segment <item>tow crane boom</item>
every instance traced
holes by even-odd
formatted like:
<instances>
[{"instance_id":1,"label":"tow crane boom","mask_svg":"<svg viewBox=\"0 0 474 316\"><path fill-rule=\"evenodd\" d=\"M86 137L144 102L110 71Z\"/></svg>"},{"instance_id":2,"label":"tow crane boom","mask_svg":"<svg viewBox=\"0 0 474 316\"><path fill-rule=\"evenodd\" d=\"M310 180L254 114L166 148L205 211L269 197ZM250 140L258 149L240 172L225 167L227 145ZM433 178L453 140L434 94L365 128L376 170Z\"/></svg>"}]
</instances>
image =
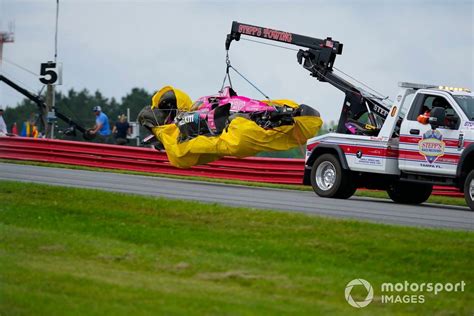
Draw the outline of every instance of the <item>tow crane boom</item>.
<instances>
[{"instance_id":1,"label":"tow crane boom","mask_svg":"<svg viewBox=\"0 0 474 316\"><path fill-rule=\"evenodd\" d=\"M388 107L378 98L369 92L362 89L345 80L333 72L333 67L336 55L342 55L343 44L328 37L325 39L320 39L273 29L241 23L234 20L231 31L227 36L225 44L226 50L229 50L232 41L239 41L242 35L260 38L298 46L306 48L306 50L300 49L297 54L297 61L315 77L322 82L327 82L338 89L345 93L345 98L338 126L337 132L343 133L347 131L344 125L349 119L356 120L364 114L368 112L370 122L375 126L379 125L374 115L378 116L383 123L388 115L389 111Z\"/></svg>"}]
</instances>

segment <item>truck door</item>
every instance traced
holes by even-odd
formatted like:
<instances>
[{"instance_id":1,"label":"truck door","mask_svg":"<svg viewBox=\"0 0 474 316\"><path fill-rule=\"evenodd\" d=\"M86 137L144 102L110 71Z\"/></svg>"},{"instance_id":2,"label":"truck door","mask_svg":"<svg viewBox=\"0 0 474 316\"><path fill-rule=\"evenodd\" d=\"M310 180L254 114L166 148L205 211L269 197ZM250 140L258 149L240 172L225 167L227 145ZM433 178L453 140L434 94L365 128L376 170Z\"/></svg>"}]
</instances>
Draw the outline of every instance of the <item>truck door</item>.
<instances>
[{"instance_id":1,"label":"truck door","mask_svg":"<svg viewBox=\"0 0 474 316\"><path fill-rule=\"evenodd\" d=\"M399 166L401 170L406 172L436 174L439 175L455 175L457 166L462 150L459 146L460 144L460 117L452 103L441 93L437 93L434 91L431 93L419 93L414 99L413 104L401 126L399 153ZM427 116L433 107L441 107L445 109L446 115L446 119L443 126L432 131L430 124L423 124L417 121L419 114L426 114Z\"/></svg>"}]
</instances>

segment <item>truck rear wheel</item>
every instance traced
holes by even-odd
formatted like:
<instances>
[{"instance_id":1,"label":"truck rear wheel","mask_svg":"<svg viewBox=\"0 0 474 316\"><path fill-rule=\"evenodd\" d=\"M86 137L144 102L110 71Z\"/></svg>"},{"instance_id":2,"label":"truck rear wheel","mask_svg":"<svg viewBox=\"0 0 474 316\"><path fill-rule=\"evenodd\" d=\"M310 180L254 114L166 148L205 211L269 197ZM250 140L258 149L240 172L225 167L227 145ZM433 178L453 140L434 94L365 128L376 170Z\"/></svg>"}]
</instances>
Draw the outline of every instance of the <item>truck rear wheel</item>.
<instances>
[{"instance_id":1,"label":"truck rear wheel","mask_svg":"<svg viewBox=\"0 0 474 316\"><path fill-rule=\"evenodd\" d=\"M426 201L431 195L433 186L429 184L418 183L402 182L396 182L391 184L387 190L389 197L395 202L403 204L420 204Z\"/></svg>"},{"instance_id":2,"label":"truck rear wheel","mask_svg":"<svg viewBox=\"0 0 474 316\"><path fill-rule=\"evenodd\" d=\"M474 211L474 170L472 170L468 175L465 182L464 187L464 194L467 204L470 208L470 209Z\"/></svg>"},{"instance_id":3,"label":"truck rear wheel","mask_svg":"<svg viewBox=\"0 0 474 316\"><path fill-rule=\"evenodd\" d=\"M316 159L311 170L311 183L314 191L318 196L322 197L346 199L352 196L355 192L357 188L352 179L349 171L343 169L338 159L333 154L323 154Z\"/></svg>"}]
</instances>

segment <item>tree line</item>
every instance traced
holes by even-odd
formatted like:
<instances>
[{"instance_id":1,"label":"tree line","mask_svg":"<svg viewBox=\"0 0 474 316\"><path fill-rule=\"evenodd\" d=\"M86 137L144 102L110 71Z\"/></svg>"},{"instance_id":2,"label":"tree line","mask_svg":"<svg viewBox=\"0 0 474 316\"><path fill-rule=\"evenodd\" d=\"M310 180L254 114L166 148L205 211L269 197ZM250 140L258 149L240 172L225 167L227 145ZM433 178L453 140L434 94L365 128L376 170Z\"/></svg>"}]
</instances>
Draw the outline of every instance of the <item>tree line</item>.
<instances>
[{"instance_id":1,"label":"tree line","mask_svg":"<svg viewBox=\"0 0 474 316\"><path fill-rule=\"evenodd\" d=\"M140 110L145 106L151 104L151 99L152 95L143 88L133 88L129 93L122 97L120 101L114 98L106 98L99 90L92 93L86 89L79 91L71 89L66 93L56 92L55 97L55 104L57 111L70 118L85 128L93 127L95 123L95 116L91 109L98 105L102 107L103 112L107 114L112 125L116 121L119 115L127 113L127 109L130 109L130 120L135 121ZM27 122L39 124L39 108L35 103L28 99L24 99L15 107L7 107L4 112L4 118L10 131L12 124L16 122L19 132L25 122ZM64 139L70 139L71 137L66 136L60 132L69 126L67 124L58 119L57 124L59 133L55 133L55 138ZM80 137L75 138L80 139Z\"/></svg>"}]
</instances>

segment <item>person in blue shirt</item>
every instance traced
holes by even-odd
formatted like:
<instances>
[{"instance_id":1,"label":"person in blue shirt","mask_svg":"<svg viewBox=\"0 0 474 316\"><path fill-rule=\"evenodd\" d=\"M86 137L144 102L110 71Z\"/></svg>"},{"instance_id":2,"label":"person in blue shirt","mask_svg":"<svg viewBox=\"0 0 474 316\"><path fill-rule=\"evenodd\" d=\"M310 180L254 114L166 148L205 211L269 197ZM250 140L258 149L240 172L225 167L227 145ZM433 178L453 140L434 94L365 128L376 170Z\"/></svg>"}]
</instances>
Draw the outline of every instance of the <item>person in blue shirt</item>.
<instances>
[{"instance_id":1,"label":"person in blue shirt","mask_svg":"<svg viewBox=\"0 0 474 316\"><path fill-rule=\"evenodd\" d=\"M110 139L111 132L110 127L109 120L106 114L102 112L102 110L100 106L96 106L92 109L96 116L96 122L95 127L89 132L98 136L97 138L96 136L96 141L105 143L109 143Z\"/></svg>"}]
</instances>

